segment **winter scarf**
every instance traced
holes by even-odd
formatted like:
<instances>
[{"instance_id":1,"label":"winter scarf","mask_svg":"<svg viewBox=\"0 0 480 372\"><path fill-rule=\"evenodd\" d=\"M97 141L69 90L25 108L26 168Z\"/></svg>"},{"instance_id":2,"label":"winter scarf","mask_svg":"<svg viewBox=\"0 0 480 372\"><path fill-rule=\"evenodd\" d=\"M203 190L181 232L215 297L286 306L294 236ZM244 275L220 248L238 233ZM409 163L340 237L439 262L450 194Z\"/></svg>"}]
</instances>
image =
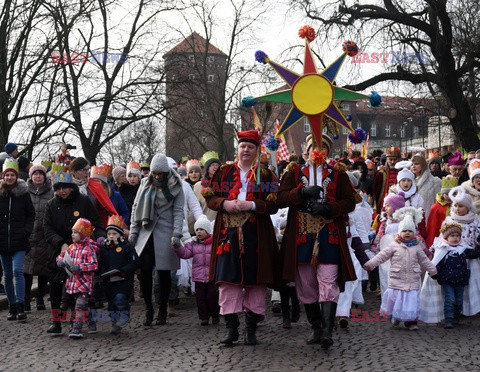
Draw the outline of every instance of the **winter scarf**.
<instances>
[{"instance_id":1,"label":"winter scarf","mask_svg":"<svg viewBox=\"0 0 480 372\"><path fill-rule=\"evenodd\" d=\"M159 209L174 199L182 189L180 178L175 172L170 171L167 180L167 186L164 188L159 187L150 181L150 177L143 180L137 193L138 199L134 215L132 217L134 223L145 226L154 221L155 213L155 209Z\"/></svg>"},{"instance_id":2,"label":"winter scarf","mask_svg":"<svg viewBox=\"0 0 480 372\"><path fill-rule=\"evenodd\" d=\"M470 211L466 214L462 216L458 216L458 215L454 213L453 209L451 209L450 214L451 218L456 222L463 224L468 224L472 222L475 218L477 214L471 211Z\"/></svg>"},{"instance_id":3,"label":"winter scarf","mask_svg":"<svg viewBox=\"0 0 480 372\"><path fill-rule=\"evenodd\" d=\"M442 243L440 247L435 247L435 251L434 256L432 260L432 262L435 266L439 264L443 259L444 257L449 256L459 255L463 253L468 247L462 243L456 246L452 246L447 242L442 239Z\"/></svg>"}]
</instances>

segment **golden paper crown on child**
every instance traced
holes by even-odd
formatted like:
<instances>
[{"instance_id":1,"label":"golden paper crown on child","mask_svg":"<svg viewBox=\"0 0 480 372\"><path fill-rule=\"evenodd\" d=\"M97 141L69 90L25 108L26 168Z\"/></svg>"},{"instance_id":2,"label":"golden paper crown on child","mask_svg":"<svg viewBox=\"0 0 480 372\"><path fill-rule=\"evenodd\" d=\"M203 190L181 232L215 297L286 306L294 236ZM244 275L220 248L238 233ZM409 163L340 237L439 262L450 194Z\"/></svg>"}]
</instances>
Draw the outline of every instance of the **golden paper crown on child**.
<instances>
[{"instance_id":1,"label":"golden paper crown on child","mask_svg":"<svg viewBox=\"0 0 480 372\"><path fill-rule=\"evenodd\" d=\"M89 220L85 218L79 218L75 223L71 229L87 237L91 237L92 234L94 230L93 226Z\"/></svg>"},{"instance_id":2,"label":"golden paper crown on child","mask_svg":"<svg viewBox=\"0 0 480 372\"><path fill-rule=\"evenodd\" d=\"M126 172L127 176L131 173L135 174L139 176L141 175L141 167L140 163L134 161L130 161L132 162L127 163L126 168Z\"/></svg>"},{"instance_id":3,"label":"golden paper crown on child","mask_svg":"<svg viewBox=\"0 0 480 372\"><path fill-rule=\"evenodd\" d=\"M65 172L66 168L65 165L58 163L52 163L51 166L51 173L53 174L62 173L60 172Z\"/></svg>"},{"instance_id":4,"label":"golden paper crown on child","mask_svg":"<svg viewBox=\"0 0 480 372\"><path fill-rule=\"evenodd\" d=\"M2 170L4 174L7 171L14 171L18 176L18 164L16 160L11 158L7 158L4 162L3 165L3 169Z\"/></svg>"},{"instance_id":5,"label":"golden paper crown on child","mask_svg":"<svg viewBox=\"0 0 480 372\"><path fill-rule=\"evenodd\" d=\"M107 178L112 175L113 167L113 165L109 164L102 164L102 168L103 166L107 171Z\"/></svg>"},{"instance_id":6,"label":"golden paper crown on child","mask_svg":"<svg viewBox=\"0 0 480 372\"><path fill-rule=\"evenodd\" d=\"M123 237L124 233L124 229L127 227L125 223L123 218L119 215L111 215L108 219L106 230L108 233L108 230L113 229L120 233Z\"/></svg>"},{"instance_id":7,"label":"golden paper crown on child","mask_svg":"<svg viewBox=\"0 0 480 372\"><path fill-rule=\"evenodd\" d=\"M99 166L94 166L91 168L91 172L90 177L93 178L98 179L106 183L108 182L108 168L104 166L106 165L103 165Z\"/></svg>"}]
</instances>

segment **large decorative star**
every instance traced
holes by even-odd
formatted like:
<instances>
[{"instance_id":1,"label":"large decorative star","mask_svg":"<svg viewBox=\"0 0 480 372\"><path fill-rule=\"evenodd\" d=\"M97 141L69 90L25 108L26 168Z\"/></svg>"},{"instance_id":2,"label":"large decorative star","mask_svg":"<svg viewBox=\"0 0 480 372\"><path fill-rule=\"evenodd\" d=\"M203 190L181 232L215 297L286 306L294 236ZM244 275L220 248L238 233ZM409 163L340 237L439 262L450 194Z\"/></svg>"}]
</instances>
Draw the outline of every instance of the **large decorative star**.
<instances>
[{"instance_id":1,"label":"large decorative star","mask_svg":"<svg viewBox=\"0 0 480 372\"><path fill-rule=\"evenodd\" d=\"M303 74L300 75L264 57L264 61L270 64L290 88L281 91L254 98L261 101L290 104L292 105L277 133L277 137L290 129L302 119L307 116L317 143L321 143L324 115L336 123L353 132L351 124L333 101L350 100L359 100L367 98L367 96L347 89L335 86L334 81L348 53L344 53L319 74L317 69L308 40L306 40L303 70Z\"/></svg>"}]
</instances>

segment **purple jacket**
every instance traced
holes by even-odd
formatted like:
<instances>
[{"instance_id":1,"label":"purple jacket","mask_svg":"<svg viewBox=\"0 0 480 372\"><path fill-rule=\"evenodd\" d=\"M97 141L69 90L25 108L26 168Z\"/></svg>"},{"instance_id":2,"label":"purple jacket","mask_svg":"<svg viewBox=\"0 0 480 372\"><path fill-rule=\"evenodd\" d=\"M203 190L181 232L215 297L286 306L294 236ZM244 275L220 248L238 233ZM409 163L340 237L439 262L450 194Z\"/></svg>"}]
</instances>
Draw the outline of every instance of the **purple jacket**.
<instances>
[{"instance_id":1,"label":"purple jacket","mask_svg":"<svg viewBox=\"0 0 480 372\"><path fill-rule=\"evenodd\" d=\"M179 257L185 259L193 258L192 269L192 277L193 281L198 282L209 282L210 259L212 242L212 236L210 236L202 243L200 243L195 240L193 240L185 245L183 246L173 248L178 256Z\"/></svg>"}]
</instances>

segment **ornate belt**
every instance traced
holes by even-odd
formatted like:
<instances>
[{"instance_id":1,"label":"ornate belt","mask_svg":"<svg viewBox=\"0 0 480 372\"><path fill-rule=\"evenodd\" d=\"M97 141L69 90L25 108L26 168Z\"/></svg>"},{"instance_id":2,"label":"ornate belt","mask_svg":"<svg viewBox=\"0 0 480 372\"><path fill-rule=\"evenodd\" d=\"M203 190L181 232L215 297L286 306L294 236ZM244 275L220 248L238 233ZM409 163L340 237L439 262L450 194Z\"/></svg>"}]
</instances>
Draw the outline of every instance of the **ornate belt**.
<instances>
[{"instance_id":1,"label":"ornate belt","mask_svg":"<svg viewBox=\"0 0 480 372\"><path fill-rule=\"evenodd\" d=\"M226 228L235 227L239 227L243 226L244 223L254 215L252 212L243 212L239 213L233 214L224 213L223 216L223 226Z\"/></svg>"},{"instance_id":2,"label":"ornate belt","mask_svg":"<svg viewBox=\"0 0 480 372\"><path fill-rule=\"evenodd\" d=\"M317 233L327 224L334 222L332 219L327 220L320 216L315 216L309 213L298 212L298 227L299 225L298 232L301 233Z\"/></svg>"}]
</instances>

